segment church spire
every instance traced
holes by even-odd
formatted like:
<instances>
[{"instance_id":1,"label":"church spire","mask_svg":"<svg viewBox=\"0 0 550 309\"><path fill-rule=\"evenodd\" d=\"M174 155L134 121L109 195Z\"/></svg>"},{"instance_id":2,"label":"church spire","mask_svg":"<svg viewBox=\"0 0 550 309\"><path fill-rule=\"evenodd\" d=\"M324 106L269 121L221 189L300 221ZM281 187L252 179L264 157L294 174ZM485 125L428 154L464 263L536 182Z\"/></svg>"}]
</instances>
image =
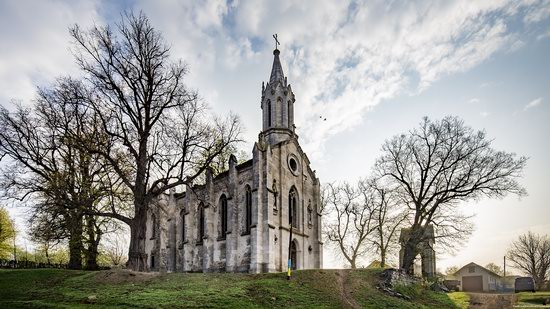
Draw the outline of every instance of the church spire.
<instances>
[{"instance_id":1,"label":"church spire","mask_svg":"<svg viewBox=\"0 0 550 309\"><path fill-rule=\"evenodd\" d=\"M272 85L276 85L274 84L279 81L283 84L284 84L284 75L281 63L279 57L280 51L277 49L273 50L274 58L271 74L269 83Z\"/></svg>"},{"instance_id":2,"label":"church spire","mask_svg":"<svg viewBox=\"0 0 550 309\"><path fill-rule=\"evenodd\" d=\"M274 57L273 64L269 81L266 85L262 84L262 105L263 128L262 133L267 139L268 143L275 144L293 137L297 137L294 132L295 127L294 122L294 108L295 98L291 87L288 83L284 74L279 56L280 52L276 45L279 45L276 33L273 37L275 40L275 49L273 52Z\"/></svg>"}]
</instances>

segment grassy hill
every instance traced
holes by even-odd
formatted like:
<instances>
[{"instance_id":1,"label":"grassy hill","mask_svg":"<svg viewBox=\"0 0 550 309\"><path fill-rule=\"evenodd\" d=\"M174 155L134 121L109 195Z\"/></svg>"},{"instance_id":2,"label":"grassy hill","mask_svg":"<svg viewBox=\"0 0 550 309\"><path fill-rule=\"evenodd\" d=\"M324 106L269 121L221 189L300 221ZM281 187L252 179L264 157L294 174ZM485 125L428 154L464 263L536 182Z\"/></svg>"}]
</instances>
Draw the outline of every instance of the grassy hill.
<instances>
[{"instance_id":1,"label":"grassy hill","mask_svg":"<svg viewBox=\"0 0 550 309\"><path fill-rule=\"evenodd\" d=\"M428 291L419 286L403 288L399 291L414 298L411 302L388 296L375 288L380 270L307 270L295 272L292 281L287 281L284 273L268 274L169 274L162 276L151 273L138 273L122 270L93 272L45 269L37 270L0 270L0 308L37 307L84 307L92 305L96 307L197 308L459 308L447 294Z\"/></svg>"}]
</instances>

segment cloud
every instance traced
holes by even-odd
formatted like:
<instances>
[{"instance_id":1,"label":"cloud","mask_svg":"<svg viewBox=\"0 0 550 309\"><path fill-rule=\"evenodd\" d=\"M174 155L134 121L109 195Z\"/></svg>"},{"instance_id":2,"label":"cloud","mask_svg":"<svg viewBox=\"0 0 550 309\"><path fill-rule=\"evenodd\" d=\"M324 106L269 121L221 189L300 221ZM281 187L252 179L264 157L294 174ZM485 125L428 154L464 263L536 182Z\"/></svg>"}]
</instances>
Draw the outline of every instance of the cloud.
<instances>
[{"instance_id":1,"label":"cloud","mask_svg":"<svg viewBox=\"0 0 550 309\"><path fill-rule=\"evenodd\" d=\"M481 113L480 111L480 116L483 118L485 118L489 116L490 114L489 112L483 111Z\"/></svg>"},{"instance_id":2,"label":"cloud","mask_svg":"<svg viewBox=\"0 0 550 309\"><path fill-rule=\"evenodd\" d=\"M476 104L480 102L480 99L478 98L473 98L468 101L468 102L472 104Z\"/></svg>"},{"instance_id":3,"label":"cloud","mask_svg":"<svg viewBox=\"0 0 550 309\"><path fill-rule=\"evenodd\" d=\"M523 110L526 111L529 109L536 107L542 104L542 97L540 97L538 98L533 100L527 104L525 105Z\"/></svg>"},{"instance_id":4,"label":"cloud","mask_svg":"<svg viewBox=\"0 0 550 309\"><path fill-rule=\"evenodd\" d=\"M548 29L548 30L542 33L537 36L537 40L539 40L539 41L545 38L550 36L550 29Z\"/></svg>"},{"instance_id":5,"label":"cloud","mask_svg":"<svg viewBox=\"0 0 550 309\"><path fill-rule=\"evenodd\" d=\"M541 2L540 0L541 7L537 6L531 7L528 8L523 20L525 24L532 24L540 22L550 17L550 1L546 0L542 0Z\"/></svg>"},{"instance_id":6,"label":"cloud","mask_svg":"<svg viewBox=\"0 0 550 309\"><path fill-rule=\"evenodd\" d=\"M59 75L76 73L77 69L69 50L69 42L68 27L76 23L87 26L94 22L102 22L97 9L97 2L80 0L67 2L57 1L26 1L1 1L0 6L0 39L2 43L0 50L0 104L5 104L12 99L17 99L27 102L34 97L35 86L45 86Z\"/></svg>"},{"instance_id":7,"label":"cloud","mask_svg":"<svg viewBox=\"0 0 550 309\"><path fill-rule=\"evenodd\" d=\"M282 65L296 95L296 122L303 146L312 159L321 159L324 145L328 139L361 123L366 112L379 103L403 94L420 93L445 76L471 69L501 51L512 51L544 32L531 30L539 23L548 19L547 1L526 0L450 1L425 1L391 2L381 0L320 2L312 0L258 1L184 1L170 0L154 1L136 0L126 9L143 10L171 45L172 57L184 59L191 67L187 81L218 111L234 110L249 122L246 139L254 140L260 127L259 110L250 108L251 104L259 101L261 81L268 78L272 57L272 33L279 33ZM68 2L40 1L40 9L29 9L30 2L18 1L4 6L0 20L7 19L4 29L16 24L18 29L6 40L6 33L2 33L2 40L16 43L11 52L0 49L0 84L10 89L10 93L28 93L42 77L71 71L62 68L71 66L72 60L66 49L68 38L66 27L76 21L83 23L111 21L104 7L110 2L97 0L97 2ZM318 115L331 115L322 124L315 120ZM24 14L35 14L23 22ZM0 99L7 93L2 91Z\"/></svg>"}]
</instances>

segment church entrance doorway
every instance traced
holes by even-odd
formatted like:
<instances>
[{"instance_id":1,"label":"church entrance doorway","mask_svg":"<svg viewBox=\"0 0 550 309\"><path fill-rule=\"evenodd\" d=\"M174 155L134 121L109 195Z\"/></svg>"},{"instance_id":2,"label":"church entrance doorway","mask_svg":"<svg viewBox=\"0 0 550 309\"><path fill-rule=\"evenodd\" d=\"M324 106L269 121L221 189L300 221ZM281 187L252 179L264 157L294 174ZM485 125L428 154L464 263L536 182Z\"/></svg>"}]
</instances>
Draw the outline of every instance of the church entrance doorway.
<instances>
[{"instance_id":1,"label":"church entrance doorway","mask_svg":"<svg viewBox=\"0 0 550 309\"><path fill-rule=\"evenodd\" d=\"M297 248L296 243L294 240L291 245L291 260L292 270L296 270L297 268Z\"/></svg>"}]
</instances>

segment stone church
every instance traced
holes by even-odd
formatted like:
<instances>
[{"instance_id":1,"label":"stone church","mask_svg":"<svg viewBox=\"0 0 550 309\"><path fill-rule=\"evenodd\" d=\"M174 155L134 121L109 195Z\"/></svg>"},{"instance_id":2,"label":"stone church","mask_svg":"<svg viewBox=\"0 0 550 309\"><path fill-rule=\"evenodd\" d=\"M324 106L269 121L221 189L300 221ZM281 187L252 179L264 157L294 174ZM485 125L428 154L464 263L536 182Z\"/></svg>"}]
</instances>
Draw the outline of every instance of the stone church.
<instances>
[{"instance_id":1,"label":"stone church","mask_svg":"<svg viewBox=\"0 0 550 309\"><path fill-rule=\"evenodd\" d=\"M215 176L209 169L206 173L204 184L188 186L183 193L170 192L159 199L148 215L146 245L149 269L155 271L182 272L282 272L288 269L287 262L290 254L293 269L321 268L323 244L321 240L320 183L310 165L310 161L299 145L294 123L295 96L284 74L279 56L281 52L275 48L273 64L268 84L262 85L261 104L263 128L252 150L252 159L238 165L234 155L229 158L229 169Z\"/></svg>"}]
</instances>

